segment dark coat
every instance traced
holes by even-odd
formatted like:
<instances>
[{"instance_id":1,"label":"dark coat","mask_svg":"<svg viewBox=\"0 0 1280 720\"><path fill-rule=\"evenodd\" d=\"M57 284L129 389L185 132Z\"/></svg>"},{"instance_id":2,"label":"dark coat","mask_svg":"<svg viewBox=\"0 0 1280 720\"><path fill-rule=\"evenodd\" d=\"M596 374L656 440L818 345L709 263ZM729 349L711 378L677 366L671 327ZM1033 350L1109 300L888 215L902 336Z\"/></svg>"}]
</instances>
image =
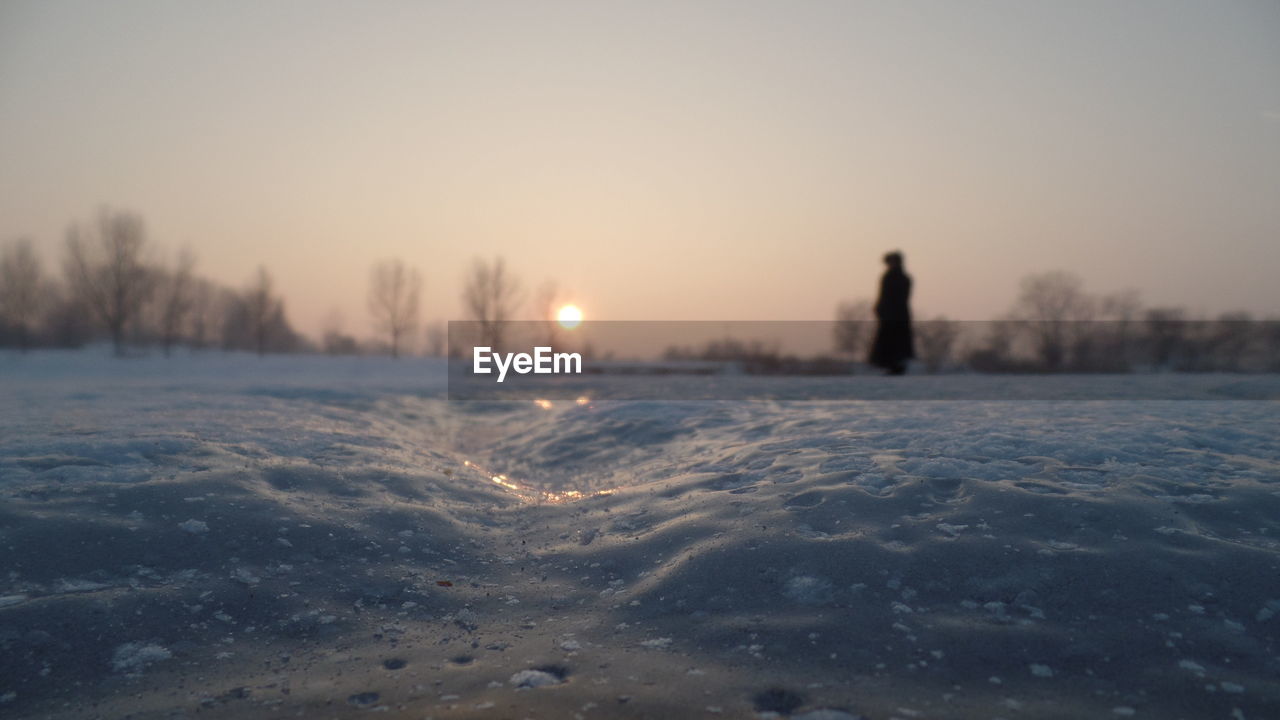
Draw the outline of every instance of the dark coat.
<instances>
[{"instance_id":1,"label":"dark coat","mask_svg":"<svg viewBox=\"0 0 1280 720\"><path fill-rule=\"evenodd\" d=\"M915 357L909 303L911 288L911 278L899 267L892 267L882 275L879 297L874 309L878 322L878 326L869 358L873 365L890 370L903 368L907 359Z\"/></svg>"}]
</instances>

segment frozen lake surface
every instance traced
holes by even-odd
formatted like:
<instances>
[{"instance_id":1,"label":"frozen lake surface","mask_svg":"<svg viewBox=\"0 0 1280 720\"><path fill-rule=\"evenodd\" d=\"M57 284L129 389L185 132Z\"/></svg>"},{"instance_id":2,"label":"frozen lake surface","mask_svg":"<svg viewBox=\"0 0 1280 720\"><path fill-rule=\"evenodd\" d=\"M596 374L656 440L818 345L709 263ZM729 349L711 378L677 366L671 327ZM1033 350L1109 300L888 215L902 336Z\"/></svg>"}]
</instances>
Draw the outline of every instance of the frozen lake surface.
<instances>
[{"instance_id":1,"label":"frozen lake surface","mask_svg":"<svg viewBox=\"0 0 1280 720\"><path fill-rule=\"evenodd\" d=\"M354 717L378 709L393 717L592 717L991 718L1280 718L1280 395L1272 376L979 377L795 379L807 394L875 396L879 382L916 382L924 399L726 402L598 399L473 403L447 402L444 367L438 361L222 355L115 360L85 352L0 356L0 716L17 718Z\"/></svg>"}]
</instances>

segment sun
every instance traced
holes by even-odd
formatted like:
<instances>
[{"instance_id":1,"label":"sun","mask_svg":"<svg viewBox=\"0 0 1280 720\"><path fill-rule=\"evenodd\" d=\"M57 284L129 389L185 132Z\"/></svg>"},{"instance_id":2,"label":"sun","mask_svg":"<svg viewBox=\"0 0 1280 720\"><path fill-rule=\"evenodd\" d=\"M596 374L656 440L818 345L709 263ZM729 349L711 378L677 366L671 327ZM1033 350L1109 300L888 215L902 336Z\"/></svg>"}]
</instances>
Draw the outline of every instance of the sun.
<instances>
[{"instance_id":1,"label":"sun","mask_svg":"<svg viewBox=\"0 0 1280 720\"><path fill-rule=\"evenodd\" d=\"M559 325L565 329L571 330L577 327L583 321L583 314L580 308L574 305L570 304L561 307L558 311L556 318Z\"/></svg>"}]
</instances>

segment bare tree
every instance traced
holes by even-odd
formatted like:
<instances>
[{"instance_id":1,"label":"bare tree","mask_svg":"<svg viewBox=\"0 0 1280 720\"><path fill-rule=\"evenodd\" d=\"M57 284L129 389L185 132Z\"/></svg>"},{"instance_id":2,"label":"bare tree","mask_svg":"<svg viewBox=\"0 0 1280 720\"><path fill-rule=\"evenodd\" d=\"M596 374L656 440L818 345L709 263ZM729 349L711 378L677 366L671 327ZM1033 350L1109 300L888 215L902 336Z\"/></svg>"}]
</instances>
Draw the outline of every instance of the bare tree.
<instances>
[{"instance_id":1,"label":"bare tree","mask_svg":"<svg viewBox=\"0 0 1280 720\"><path fill-rule=\"evenodd\" d=\"M255 350L259 356L263 356L267 349L276 316L282 315L282 301L273 295L273 280L265 266L260 266L249 287L243 295L243 305L248 326Z\"/></svg>"},{"instance_id":2,"label":"bare tree","mask_svg":"<svg viewBox=\"0 0 1280 720\"><path fill-rule=\"evenodd\" d=\"M959 324L940 315L931 320L917 323L915 329L921 359L929 373L935 373L951 358L952 350L960 330Z\"/></svg>"},{"instance_id":3,"label":"bare tree","mask_svg":"<svg viewBox=\"0 0 1280 720\"><path fill-rule=\"evenodd\" d=\"M1093 347L1094 356L1089 361L1095 369L1107 369L1111 370L1130 369L1136 358L1136 338L1142 307L1140 292L1130 289L1102 296L1097 307L1098 318L1104 322L1100 323Z\"/></svg>"},{"instance_id":4,"label":"bare tree","mask_svg":"<svg viewBox=\"0 0 1280 720\"><path fill-rule=\"evenodd\" d=\"M1020 322L1008 319L1002 319L983 323L979 326L984 332L984 336L970 343L971 346L966 354L966 361L972 368L981 372L998 372L1013 369L1017 366L1012 354Z\"/></svg>"},{"instance_id":5,"label":"bare tree","mask_svg":"<svg viewBox=\"0 0 1280 720\"><path fill-rule=\"evenodd\" d=\"M93 331L92 323L95 319L83 300L75 295L67 292L61 284L51 282L46 285L47 295L44 302L46 306L40 320L45 335L45 339L52 347L69 348L80 348L91 338Z\"/></svg>"},{"instance_id":6,"label":"bare tree","mask_svg":"<svg viewBox=\"0 0 1280 720\"><path fill-rule=\"evenodd\" d=\"M188 249L184 249L179 253L175 266L171 269L166 269L158 274L157 285L159 297L159 318L160 332L163 351L166 357L170 355L172 347L183 335L187 319L191 314L195 303L193 277L195 257Z\"/></svg>"},{"instance_id":7,"label":"bare tree","mask_svg":"<svg viewBox=\"0 0 1280 720\"><path fill-rule=\"evenodd\" d=\"M1271 317L1263 321L1260 334L1260 340L1262 347L1262 357L1263 363L1262 367L1265 372L1280 372L1280 318Z\"/></svg>"},{"instance_id":8,"label":"bare tree","mask_svg":"<svg viewBox=\"0 0 1280 720\"><path fill-rule=\"evenodd\" d=\"M337 308L333 308L326 317L322 333L321 345L324 352L330 355L354 355L359 353L359 344L354 337L344 332L344 320L342 312Z\"/></svg>"},{"instance_id":9,"label":"bare tree","mask_svg":"<svg viewBox=\"0 0 1280 720\"><path fill-rule=\"evenodd\" d=\"M1145 338L1149 347L1150 360L1157 368L1172 369L1183 357L1187 352L1190 341L1189 337L1191 324L1183 308L1151 308L1146 311L1144 320L1145 324Z\"/></svg>"},{"instance_id":10,"label":"bare tree","mask_svg":"<svg viewBox=\"0 0 1280 720\"><path fill-rule=\"evenodd\" d=\"M560 288L556 282L551 279L542 284L535 296L534 304L538 320L542 323L541 344L553 347L560 347L559 338L560 334L556 316L559 304L562 300Z\"/></svg>"},{"instance_id":11,"label":"bare tree","mask_svg":"<svg viewBox=\"0 0 1280 720\"><path fill-rule=\"evenodd\" d=\"M1222 371L1236 372L1241 370L1248 355L1250 347L1255 341L1255 329L1262 327L1255 323L1251 314L1245 310L1222 313L1215 321L1208 324L1210 363L1211 369Z\"/></svg>"},{"instance_id":12,"label":"bare tree","mask_svg":"<svg viewBox=\"0 0 1280 720\"><path fill-rule=\"evenodd\" d=\"M135 214L101 209L95 222L82 229L77 223L68 230L65 269L69 288L88 305L110 333L116 355L123 355L124 332L151 294L153 287L153 274L142 259L146 244L145 229L141 218Z\"/></svg>"},{"instance_id":13,"label":"bare tree","mask_svg":"<svg viewBox=\"0 0 1280 720\"><path fill-rule=\"evenodd\" d=\"M480 343L498 350L502 348L505 329L504 324L512 318L522 301L519 281L507 272L504 260L497 256L491 263L479 259L475 260L465 285L462 298L466 312L478 325Z\"/></svg>"},{"instance_id":14,"label":"bare tree","mask_svg":"<svg viewBox=\"0 0 1280 720\"><path fill-rule=\"evenodd\" d=\"M428 325L426 329L426 343L427 355L431 357L444 357L447 343L447 333L444 324L440 322L435 322Z\"/></svg>"},{"instance_id":15,"label":"bare tree","mask_svg":"<svg viewBox=\"0 0 1280 720\"><path fill-rule=\"evenodd\" d=\"M20 350L25 353L29 346L32 329L41 306L44 293L44 283L41 266L29 240L24 238L6 243L0 254L0 320L13 326L16 331Z\"/></svg>"},{"instance_id":16,"label":"bare tree","mask_svg":"<svg viewBox=\"0 0 1280 720\"><path fill-rule=\"evenodd\" d=\"M837 306L835 325L833 331L836 351L857 359L863 357L872 332L872 303L866 299L849 302L842 302Z\"/></svg>"},{"instance_id":17,"label":"bare tree","mask_svg":"<svg viewBox=\"0 0 1280 720\"><path fill-rule=\"evenodd\" d=\"M1069 360L1068 354L1084 329L1083 324L1094 317L1095 302L1084 293L1081 280L1074 275L1059 270L1025 277L1014 313L1014 319L1024 321L1023 326L1030 332L1035 351L1047 370L1061 370Z\"/></svg>"},{"instance_id":18,"label":"bare tree","mask_svg":"<svg viewBox=\"0 0 1280 720\"><path fill-rule=\"evenodd\" d=\"M189 340L191 347L201 349L214 340L213 336L222 310L219 306L220 288L204 278L193 278L190 299L191 297L189 332Z\"/></svg>"},{"instance_id":19,"label":"bare tree","mask_svg":"<svg viewBox=\"0 0 1280 720\"><path fill-rule=\"evenodd\" d=\"M372 269L368 303L377 327L389 337L392 357L399 357L401 341L404 337L413 333L418 323L419 301L421 278L416 268L407 268L401 259L393 259L378 264Z\"/></svg>"},{"instance_id":20,"label":"bare tree","mask_svg":"<svg viewBox=\"0 0 1280 720\"><path fill-rule=\"evenodd\" d=\"M284 301L274 293L272 277L265 267L260 267L246 288L239 292L224 289L220 291L219 306L223 309L222 328L222 346L228 350L251 350L262 356L268 352L292 352L308 348L307 340L294 331L287 318Z\"/></svg>"}]
</instances>

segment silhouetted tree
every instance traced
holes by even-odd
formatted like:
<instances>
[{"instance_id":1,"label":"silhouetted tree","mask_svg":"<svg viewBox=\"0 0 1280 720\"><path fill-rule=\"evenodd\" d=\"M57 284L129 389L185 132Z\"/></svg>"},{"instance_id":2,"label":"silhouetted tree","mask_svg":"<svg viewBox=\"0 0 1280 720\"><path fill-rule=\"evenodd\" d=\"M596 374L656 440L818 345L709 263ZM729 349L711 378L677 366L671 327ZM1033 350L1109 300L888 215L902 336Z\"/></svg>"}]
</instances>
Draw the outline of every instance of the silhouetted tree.
<instances>
[{"instance_id":1,"label":"silhouetted tree","mask_svg":"<svg viewBox=\"0 0 1280 720\"><path fill-rule=\"evenodd\" d=\"M324 334L322 341L322 348L325 353L331 355L356 355L360 354L360 346L356 338L350 335L339 333L329 332Z\"/></svg>"},{"instance_id":2,"label":"silhouetted tree","mask_svg":"<svg viewBox=\"0 0 1280 720\"><path fill-rule=\"evenodd\" d=\"M1029 369L1020 365L1013 356L1013 349L1020 323L1007 319L1003 319L980 324L979 330L984 334L967 353L966 360L970 367L980 372L998 372Z\"/></svg>"},{"instance_id":3,"label":"silhouetted tree","mask_svg":"<svg viewBox=\"0 0 1280 720\"><path fill-rule=\"evenodd\" d=\"M322 334L322 348L325 353L331 355L353 355L358 354L360 350L358 341L352 336L344 332L344 321L341 311L335 308L326 317Z\"/></svg>"},{"instance_id":4,"label":"silhouetted tree","mask_svg":"<svg viewBox=\"0 0 1280 720\"><path fill-rule=\"evenodd\" d=\"M433 357L442 357L445 355L447 340L447 333L444 324L439 322L435 322L428 325L425 331L427 355Z\"/></svg>"},{"instance_id":5,"label":"silhouetted tree","mask_svg":"<svg viewBox=\"0 0 1280 720\"><path fill-rule=\"evenodd\" d=\"M557 283L551 279L542 284L535 296L534 304L537 317L541 324L542 330L541 344L553 347L559 348L560 329L556 315L562 301L561 291Z\"/></svg>"},{"instance_id":6,"label":"silhouetted tree","mask_svg":"<svg viewBox=\"0 0 1280 720\"><path fill-rule=\"evenodd\" d=\"M835 324L833 329L835 352L858 358L864 357L867 344L870 340L873 329L871 322L873 317L872 305L868 299L842 303L837 306Z\"/></svg>"},{"instance_id":7,"label":"silhouetted tree","mask_svg":"<svg viewBox=\"0 0 1280 720\"><path fill-rule=\"evenodd\" d=\"M1213 355L1210 369L1234 372L1241 370L1255 338L1255 330L1263 326L1254 322L1251 314L1244 311L1236 311L1221 314L1208 328L1209 342Z\"/></svg>"},{"instance_id":8,"label":"silhouetted tree","mask_svg":"<svg viewBox=\"0 0 1280 720\"><path fill-rule=\"evenodd\" d=\"M29 240L24 238L6 243L0 254L0 320L11 326L16 335L20 351L26 352L30 344L32 334L44 297L45 286L41 266Z\"/></svg>"},{"instance_id":9,"label":"silhouetted tree","mask_svg":"<svg viewBox=\"0 0 1280 720\"><path fill-rule=\"evenodd\" d=\"M1280 372L1280 318L1271 317L1263 322L1260 328L1260 341L1262 348L1262 369L1267 372Z\"/></svg>"},{"instance_id":10,"label":"silhouetted tree","mask_svg":"<svg viewBox=\"0 0 1280 720\"><path fill-rule=\"evenodd\" d=\"M135 214L102 209L94 222L83 229L76 223L67 232L65 273L69 287L103 323L110 334L116 355L122 355L125 329L130 321L134 319L152 292L154 275L144 263L143 256L146 243L145 229L141 218Z\"/></svg>"},{"instance_id":11,"label":"silhouetted tree","mask_svg":"<svg viewBox=\"0 0 1280 720\"><path fill-rule=\"evenodd\" d=\"M50 289L47 308L42 319L45 337L48 343L55 347L66 348L79 348L92 337L94 316L85 305L84 300L67 292L59 285L49 284Z\"/></svg>"},{"instance_id":12,"label":"silhouetted tree","mask_svg":"<svg viewBox=\"0 0 1280 720\"><path fill-rule=\"evenodd\" d=\"M416 269L406 267L401 259L393 259L378 264L372 269L368 303L377 327L388 336L392 357L399 357L402 339L414 332L418 322L419 300L421 277Z\"/></svg>"},{"instance_id":13,"label":"silhouetted tree","mask_svg":"<svg viewBox=\"0 0 1280 720\"><path fill-rule=\"evenodd\" d=\"M245 313L255 350L260 357L265 354L274 316L280 312L281 301L273 295L273 279L264 266L260 266L251 284L244 294Z\"/></svg>"},{"instance_id":14,"label":"silhouetted tree","mask_svg":"<svg viewBox=\"0 0 1280 720\"><path fill-rule=\"evenodd\" d=\"M196 277L192 280L190 297L191 301L189 329L189 342L191 347L201 349L216 341L215 336L219 318L223 315L224 310L219 303L222 294L215 284L203 278Z\"/></svg>"},{"instance_id":15,"label":"silhouetted tree","mask_svg":"<svg viewBox=\"0 0 1280 720\"><path fill-rule=\"evenodd\" d=\"M915 334L920 355L927 372L936 373L951 357L952 349L960 331L960 324L948 320L945 316L939 315L932 320L916 323Z\"/></svg>"},{"instance_id":16,"label":"silhouetted tree","mask_svg":"<svg viewBox=\"0 0 1280 720\"><path fill-rule=\"evenodd\" d=\"M1189 342L1188 331L1189 326L1185 311L1181 308L1152 308L1146 311L1144 322L1145 337L1151 360L1156 367L1170 370L1187 352Z\"/></svg>"},{"instance_id":17,"label":"silhouetted tree","mask_svg":"<svg viewBox=\"0 0 1280 720\"><path fill-rule=\"evenodd\" d=\"M1083 291L1080 279L1074 275L1060 271L1053 271L1023 278L1021 291L1013 315L1030 334L1036 354L1047 370L1061 370L1068 361L1068 353L1084 328L1080 324L1093 319L1095 304Z\"/></svg>"},{"instance_id":18,"label":"silhouetted tree","mask_svg":"<svg viewBox=\"0 0 1280 720\"><path fill-rule=\"evenodd\" d=\"M478 259L474 261L462 295L464 306L468 316L479 325L479 343L497 350L502 349L505 328L503 324L512 319L521 302L520 282L507 272L504 260L497 256L491 263Z\"/></svg>"},{"instance_id":19,"label":"silhouetted tree","mask_svg":"<svg viewBox=\"0 0 1280 720\"><path fill-rule=\"evenodd\" d=\"M194 303L193 270L196 258L188 249L180 252L174 267L170 269L164 269L157 273L157 284L159 307L159 329L164 356L169 356L173 345L183 336L186 322L191 314Z\"/></svg>"},{"instance_id":20,"label":"silhouetted tree","mask_svg":"<svg viewBox=\"0 0 1280 720\"><path fill-rule=\"evenodd\" d=\"M1136 360L1142 306L1139 293L1135 290L1127 290L1103 296L1097 304L1098 321L1096 332L1085 333L1091 340L1083 346L1077 344L1077 350L1081 356L1076 363L1087 369L1110 371L1129 371Z\"/></svg>"}]
</instances>

